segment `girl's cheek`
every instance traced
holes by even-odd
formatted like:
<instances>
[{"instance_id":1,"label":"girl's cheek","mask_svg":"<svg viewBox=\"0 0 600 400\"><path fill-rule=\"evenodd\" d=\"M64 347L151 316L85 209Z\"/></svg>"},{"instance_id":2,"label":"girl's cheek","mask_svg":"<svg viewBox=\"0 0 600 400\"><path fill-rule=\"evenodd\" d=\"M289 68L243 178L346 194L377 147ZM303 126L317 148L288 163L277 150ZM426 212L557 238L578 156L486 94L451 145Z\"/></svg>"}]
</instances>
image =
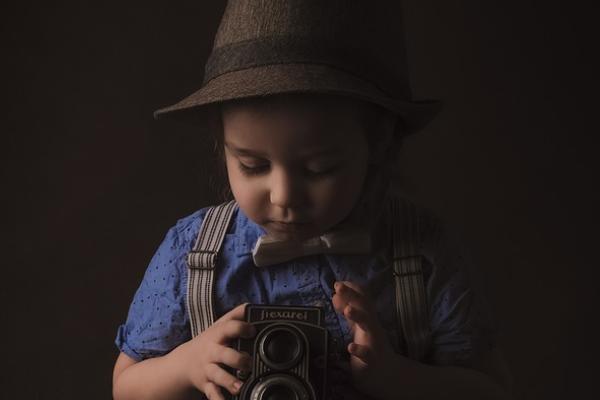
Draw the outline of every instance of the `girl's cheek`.
<instances>
[{"instance_id":1,"label":"girl's cheek","mask_svg":"<svg viewBox=\"0 0 600 400\"><path fill-rule=\"evenodd\" d=\"M244 180L239 184L237 189L238 193L236 199L240 204L244 204L247 208L251 209L255 212L264 207L266 202L269 200L269 194L265 184L261 179L253 178Z\"/></svg>"}]
</instances>

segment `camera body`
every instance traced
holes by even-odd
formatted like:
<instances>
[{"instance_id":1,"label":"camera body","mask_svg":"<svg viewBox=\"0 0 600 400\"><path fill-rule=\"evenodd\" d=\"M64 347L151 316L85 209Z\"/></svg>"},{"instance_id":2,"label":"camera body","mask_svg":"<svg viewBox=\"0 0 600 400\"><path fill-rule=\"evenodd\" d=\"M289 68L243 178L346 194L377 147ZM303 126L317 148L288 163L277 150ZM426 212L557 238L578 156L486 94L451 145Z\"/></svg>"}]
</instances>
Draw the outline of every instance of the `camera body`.
<instances>
[{"instance_id":1,"label":"camera body","mask_svg":"<svg viewBox=\"0 0 600 400\"><path fill-rule=\"evenodd\" d=\"M252 369L246 374L237 371L238 377L245 381L238 396L232 398L242 400L271 400L278 399L301 400L325 400L328 345L328 333L324 325L323 311L317 307L266 305L248 304L245 310L245 319L256 327L256 336L250 339L238 338L237 349L249 353L253 360Z\"/></svg>"}]
</instances>

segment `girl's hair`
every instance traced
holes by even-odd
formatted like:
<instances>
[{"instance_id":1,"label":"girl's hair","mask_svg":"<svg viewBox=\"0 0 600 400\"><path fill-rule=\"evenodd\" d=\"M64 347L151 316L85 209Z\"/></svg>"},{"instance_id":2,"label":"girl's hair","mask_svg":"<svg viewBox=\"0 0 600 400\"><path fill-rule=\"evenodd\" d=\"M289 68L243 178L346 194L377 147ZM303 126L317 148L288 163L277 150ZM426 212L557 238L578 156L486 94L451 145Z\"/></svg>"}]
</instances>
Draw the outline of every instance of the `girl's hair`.
<instances>
[{"instance_id":1,"label":"girl's hair","mask_svg":"<svg viewBox=\"0 0 600 400\"><path fill-rule=\"evenodd\" d=\"M210 105L210 111L206 113L207 121L207 129L210 137L213 150L211 154L213 158L207 168L208 178L208 185L212 198L219 202L227 202L234 199L228 183L228 179L224 149L224 135L222 117L222 111L221 104Z\"/></svg>"},{"instance_id":2,"label":"girl's hair","mask_svg":"<svg viewBox=\"0 0 600 400\"><path fill-rule=\"evenodd\" d=\"M271 107L290 101L302 98L310 102L322 100L339 103L344 102L354 108L360 117L359 121L364 131L371 152L378 148L377 163L393 162L397 157L402 145L403 133L397 116L389 111L373 103L342 96L320 94L292 93L232 100L219 104L212 116L209 126L213 139L213 152L215 156L216 174L209 176L209 186L214 189L220 201L226 202L232 200L233 196L228 181L224 149L223 114L224 109L262 106ZM380 145L389 133L392 139L383 150Z\"/></svg>"}]
</instances>

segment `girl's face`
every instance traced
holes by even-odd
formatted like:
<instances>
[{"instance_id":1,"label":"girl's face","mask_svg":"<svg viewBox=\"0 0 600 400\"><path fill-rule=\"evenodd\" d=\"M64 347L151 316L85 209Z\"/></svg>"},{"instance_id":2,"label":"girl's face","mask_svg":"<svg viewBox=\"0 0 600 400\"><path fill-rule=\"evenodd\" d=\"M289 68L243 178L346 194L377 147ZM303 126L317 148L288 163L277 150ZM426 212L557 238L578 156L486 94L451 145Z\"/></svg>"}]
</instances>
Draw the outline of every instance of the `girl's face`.
<instances>
[{"instance_id":1,"label":"girl's face","mask_svg":"<svg viewBox=\"0 0 600 400\"><path fill-rule=\"evenodd\" d=\"M359 109L348 102L337 103L320 99L309 101L297 99L268 105L260 104L223 107L224 142L226 163L231 190L240 208L248 217L275 237L303 239L321 234L343 220L350 213L360 196L367 171L369 152Z\"/></svg>"}]
</instances>

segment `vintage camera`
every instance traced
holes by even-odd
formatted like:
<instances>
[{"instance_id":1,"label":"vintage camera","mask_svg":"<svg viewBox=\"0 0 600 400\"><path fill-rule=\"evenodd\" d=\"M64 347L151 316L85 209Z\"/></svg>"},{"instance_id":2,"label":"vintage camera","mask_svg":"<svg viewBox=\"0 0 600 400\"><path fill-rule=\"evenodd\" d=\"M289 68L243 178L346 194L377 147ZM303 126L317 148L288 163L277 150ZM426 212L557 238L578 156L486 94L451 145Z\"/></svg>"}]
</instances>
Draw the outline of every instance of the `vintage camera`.
<instances>
[{"instance_id":1,"label":"vintage camera","mask_svg":"<svg viewBox=\"0 0 600 400\"><path fill-rule=\"evenodd\" d=\"M250 339L239 338L237 347L239 351L244 351L251 355L254 361L250 373L242 374L239 370L237 374L244 382L239 394L233 399L246 400L325 400L328 345L328 333L324 325L323 311L317 307L261 305L249 304L245 310L245 319L254 325L257 333L255 337Z\"/></svg>"}]
</instances>

